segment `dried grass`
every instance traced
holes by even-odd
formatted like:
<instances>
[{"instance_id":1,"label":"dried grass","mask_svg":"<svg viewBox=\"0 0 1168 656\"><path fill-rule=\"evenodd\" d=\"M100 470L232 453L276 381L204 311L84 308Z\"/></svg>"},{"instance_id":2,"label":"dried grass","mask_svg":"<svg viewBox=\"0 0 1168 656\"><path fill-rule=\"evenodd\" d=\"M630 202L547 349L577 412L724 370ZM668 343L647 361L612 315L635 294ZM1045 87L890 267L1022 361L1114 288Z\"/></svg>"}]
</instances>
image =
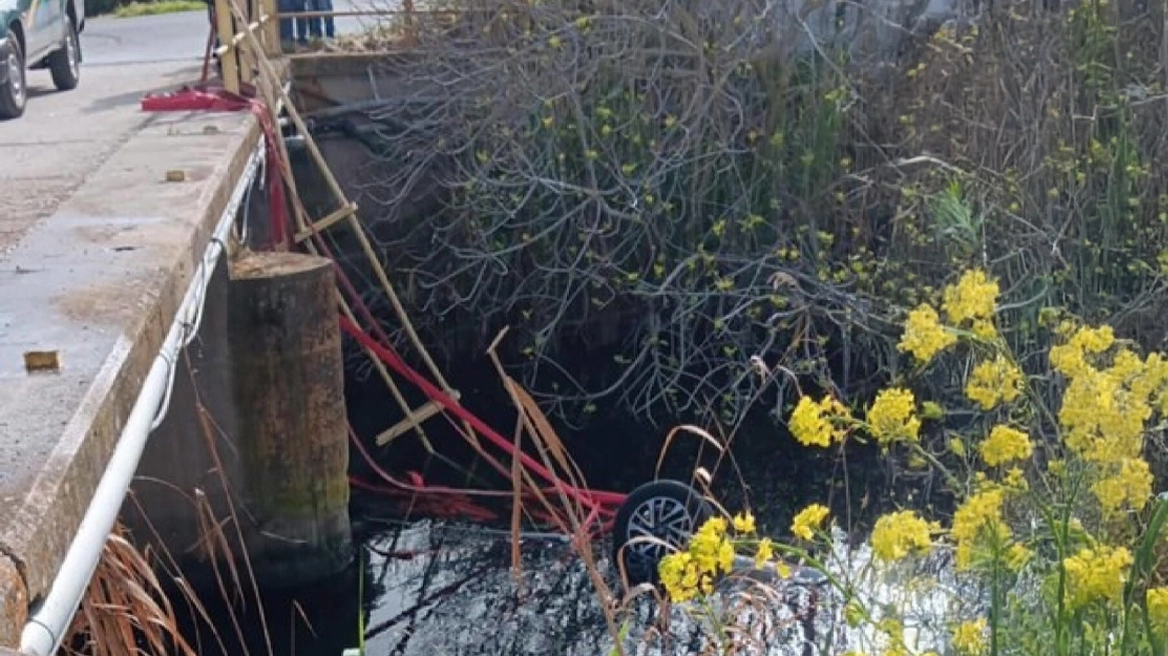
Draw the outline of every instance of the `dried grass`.
<instances>
[{"instance_id":1,"label":"dried grass","mask_svg":"<svg viewBox=\"0 0 1168 656\"><path fill-rule=\"evenodd\" d=\"M128 540L125 528L119 523L106 541L96 570L64 642L63 651L68 654L92 656L136 656L140 654L173 654L177 656L197 656L195 652L180 633L174 610L155 572L157 557L150 548L139 550Z\"/></svg>"},{"instance_id":2,"label":"dried grass","mask_svg":"<svg viewBox=\"0 0 1168 656\"><path fill-rule=\"evenodd\" d=\"M248 623L259 623L268 656L274 653L262 602L261 592L246 551L238 548L244 541L224 463L220 456L218 443L229 440L199 397L199 381L191 374L200 426L216 467L211 485L222 485L227 503L226 511L213 507L206 490L196 489L185 497L192 506L202 535L196 547L211 568L213 590L228 611L229 634L217 626L204 597L194 588L175 555L160 546L166 544L140 508L148 535L135 537L147 546L140 548L131 541L127 529L119 522L106 542L96 570L64 642L63 652L80 656L137 656L141 654L197 656L200 650L189 642L191 636L183 636L172 600L186 605L196 631L208 630L219 653L248 655ZM259 617L245 620L239 610L252 606ZM160 576L173 585L170 598ZM138 503L131 491L129 502ZM188 372L197 369L188 361Z\"/></svg>"}]
</instances>

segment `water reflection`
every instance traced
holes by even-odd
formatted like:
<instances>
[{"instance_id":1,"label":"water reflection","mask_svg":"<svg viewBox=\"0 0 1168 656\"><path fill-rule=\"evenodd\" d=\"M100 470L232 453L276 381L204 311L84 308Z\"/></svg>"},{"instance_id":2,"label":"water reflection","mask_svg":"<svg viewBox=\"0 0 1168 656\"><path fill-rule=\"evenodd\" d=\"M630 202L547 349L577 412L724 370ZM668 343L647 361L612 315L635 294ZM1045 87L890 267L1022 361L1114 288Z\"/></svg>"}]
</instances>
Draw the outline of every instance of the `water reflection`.
<instances>
[{"instance_id":1,"label":"water reflection","mask_svg":"<svg viewBox=\"0 0 1168 656\"><path fill-rule=\"evenodd\" d=\"M524 533L519 573L512 571L510 535L506 530L443 521L423 520L410 523L372 522L374 530L362 540L360 565L329 581L304 588L264 591L265 620L270 630L265 638L256 607L235 596L235 619L221 610L213 617L222 647L204 622L197 637L200 654L341 656L345 650L358 647L362 627L366 656L601 656L615 652L602 608L583 562L561 535ZM765 604L742 604L744 582L725 585L719 602L752 629L751 646L735 653L809 655L808 631L824 636L833 629L823 624L831 613L816 615L814 627L800 611L808 607L807 586L793 586L789 593L772 591ZM642 656L705 653L711 636L674 607L665 632L658 629L660 607L647 596L634 604L623 627L625 652ZM614 591L618 589L604 543L596 545L598 570ZM234 635L235 623L246 637L242 644Z\"/></svg>"},{"instance_id":2,"label":"water reflection","mask_svg":"<svg viewBox=\"0 0 1168 656\"><path fill-rule=\"evenodd\" d=\"M366 544L370 581L378 592L368 611L369 620L366 635L366 653L407 655L596 654L607 639L604 618L582 564L561 536L526 535L521 545L522 567L517 577L512 573L510 537L505 531L462 525L424 521L392 530Z\"/></svg>"}]
</instances>

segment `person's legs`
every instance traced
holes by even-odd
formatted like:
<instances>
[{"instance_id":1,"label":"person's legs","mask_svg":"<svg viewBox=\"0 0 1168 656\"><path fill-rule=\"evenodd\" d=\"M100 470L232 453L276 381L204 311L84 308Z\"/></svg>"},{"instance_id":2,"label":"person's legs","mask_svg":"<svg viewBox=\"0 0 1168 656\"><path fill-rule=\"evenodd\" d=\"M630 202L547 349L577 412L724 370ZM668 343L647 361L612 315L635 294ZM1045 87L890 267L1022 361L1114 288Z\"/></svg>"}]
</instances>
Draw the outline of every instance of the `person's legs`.
<instances>
[{"instance_id":1,"label":"person's legs","mask_svg":"<svg viewBox=\"0 0 1168 656\"><path fill-rule=\"evenodd\" d=\"M314 39L318 39L322 37L322 18L319 16L312 16L308 21L309 35ZM322 11L320 0L307 0L307 10L310 12Z\"/></svg>"},{"instance_id":2,"label":"person's legs","mask_svg":"<svg viewBox=\"0 0 1168 656\"><path fill-rule=\"evenodd\" d=\"M297 41L302 44L307 44L309 28L309 19L299 16L296 20ZM308 4L306 0L294 0L296 4L296 12L305 12L308 8Z\"/></svg>"},{"instance_id":3,"label":"person's legs","mask_svg":"<svg viewBox=\"0 0 1168 656\"><path fill-rule=\"evenodd\" d=\"M293 19L286 16L296 11L296 0L278 0L278 9L282 16L279 22L279 29L280 39L282 43L287 43L294 40Z\"/></svg>"},{"instance_id":4,"label":"person's legs","mask_svg":"<svg viewBox=\"0 0 1168 656\"><path fill-rule=\"evenodd\" d=\"M324 36L329 39L336 38L334 17L332 15L323 18L324 28ZM319 11L333 11L333 0L313 0L320 7Z\"/></svg>"}]
</instances>

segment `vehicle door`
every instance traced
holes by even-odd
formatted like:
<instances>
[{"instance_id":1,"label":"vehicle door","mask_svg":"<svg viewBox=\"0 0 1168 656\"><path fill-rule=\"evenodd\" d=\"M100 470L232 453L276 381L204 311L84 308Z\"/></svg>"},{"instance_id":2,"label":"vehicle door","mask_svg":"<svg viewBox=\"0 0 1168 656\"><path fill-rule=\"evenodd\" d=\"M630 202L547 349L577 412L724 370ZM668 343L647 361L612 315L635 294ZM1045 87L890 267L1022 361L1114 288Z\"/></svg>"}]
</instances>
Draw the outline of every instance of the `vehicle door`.
<instances>
[{"instance_id":1,"label":"vehicle door","mask_svg":"<svg viewBox=\"0 0 1168 656\"><path fill-rule=\"evenodd\" d=\"M61 6L61 0L23 0L21 4L25 5L23 13L27 46L28 51L26 56L30 65L34 63L57 47L63 34Z\"/></svg>"}]
</instances>

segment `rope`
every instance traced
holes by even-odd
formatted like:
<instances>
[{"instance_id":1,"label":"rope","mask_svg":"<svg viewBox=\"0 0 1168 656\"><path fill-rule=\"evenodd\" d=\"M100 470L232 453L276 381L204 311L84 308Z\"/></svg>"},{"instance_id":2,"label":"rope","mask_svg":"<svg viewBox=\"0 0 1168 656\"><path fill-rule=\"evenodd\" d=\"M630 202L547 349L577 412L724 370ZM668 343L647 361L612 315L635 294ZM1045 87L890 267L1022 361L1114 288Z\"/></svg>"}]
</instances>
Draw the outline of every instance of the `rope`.
<instances>
[{"instance_id":1,"label":"rope","mask_svg":"<svg viewBox=\"0 0 1168 656\"><path fill-rule=\"evenodd\" d=\"M571 486L565 483L554 473L533 458L522 452L514 453L511 443L482 420L464 407L456 400L411 368L390 348L377 342L368 334L347 318L341 317L340 322L342 330L365 348L375 353L379 359L396 373L418 387L430 401L436 402L459 419L467 422L480 434L495 446L519 459L524 467L547 482L553 491L562 493L591 507L622 504L626 496L620 493L588 490Z\"/></svg>"}]
</instances>

